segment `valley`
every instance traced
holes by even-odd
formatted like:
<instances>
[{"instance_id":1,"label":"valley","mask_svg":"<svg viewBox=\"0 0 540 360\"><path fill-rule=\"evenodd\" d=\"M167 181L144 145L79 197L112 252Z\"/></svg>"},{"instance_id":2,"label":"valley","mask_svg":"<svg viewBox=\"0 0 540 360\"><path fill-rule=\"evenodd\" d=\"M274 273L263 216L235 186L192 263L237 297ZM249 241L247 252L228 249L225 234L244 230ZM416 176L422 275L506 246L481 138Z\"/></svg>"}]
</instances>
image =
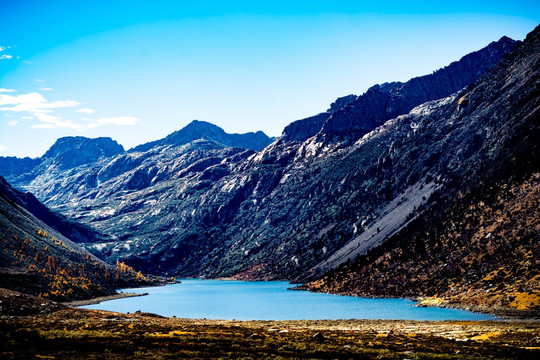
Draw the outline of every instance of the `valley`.
<instances>
[{"instance_id":1,"label":"valley","mask_svg":"<svg viewBox=\"0 0 540 360\"><path fill-rule=\"evenodd\" d=\"M12 220L10 205L5 210L3 255L14 273L24 273L33 265L61 273L34 252L19 254L14 247L23 247L27 237L36 242L39 230L54 234L55 244L69 242L75 252L101 267L101 272L128 274L134 281L166 282L177 277L220 278L251 280L288 280L306 284L305 289L351 295L440 298L454 306L484 305L527 311L538 310L540 295L538 285L538 173L540 33L538 27L521 43L505 37L431 74L405 81L376 85L360 96L350 95L337 99L325 112L287 125L281 137L271 138L262 133L229 134L213 124L196 120L170 136L126 150L111 138L68 137L59 139L41 159L0 158L0 174L16 188L36 195L20 194L6 183L4 192L33 201L15 203L37 219L31 231L15 234L10 223L24 224L24 219ZM110 280L108 289L120 284ZM55 265L66 256L57 255ZM6 204L14 201L7 195Z\"/></svg>"},{"instance_id":2,"label":"valley","mask_svg":"<svg viewBox=\"0 0 540 360\"><path fill-rule=\"evenodd\" d=\"M430 2L304 1L50 1L0 1L0 273L0 359L280 359L497 360L540 359L540 2L531 0Z\"/></svg>"}]
</instances>

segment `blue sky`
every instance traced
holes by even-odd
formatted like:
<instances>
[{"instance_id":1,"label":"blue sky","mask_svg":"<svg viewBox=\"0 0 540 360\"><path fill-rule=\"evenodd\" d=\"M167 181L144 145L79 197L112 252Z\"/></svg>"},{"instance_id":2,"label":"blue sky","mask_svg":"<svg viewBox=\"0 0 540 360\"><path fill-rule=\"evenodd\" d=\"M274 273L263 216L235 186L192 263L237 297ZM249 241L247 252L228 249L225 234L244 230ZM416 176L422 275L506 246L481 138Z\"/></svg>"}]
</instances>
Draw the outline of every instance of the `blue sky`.
<instances>
[{"instance_id":1,"label":"blue sky","mask_svg":"<svg viewBox=\"0 0 540 360\"><path fill-rule=\"evenodd\" d=\"M209 121L231 132L264 131L271 136L278 136L286 125L292 121L324 111L334 99L351 93L360 94L376 83L407 80L412 77L429 73L506 35L521 40L540 22L540 6L538 1L457 1L447 2L419 1L293 1L249 2L205 1L49 1L0 0L0 156L40 156L61 136L110 136L127 148L162 137L181 128L194 119Z\"/></svg>"}]
</instances>

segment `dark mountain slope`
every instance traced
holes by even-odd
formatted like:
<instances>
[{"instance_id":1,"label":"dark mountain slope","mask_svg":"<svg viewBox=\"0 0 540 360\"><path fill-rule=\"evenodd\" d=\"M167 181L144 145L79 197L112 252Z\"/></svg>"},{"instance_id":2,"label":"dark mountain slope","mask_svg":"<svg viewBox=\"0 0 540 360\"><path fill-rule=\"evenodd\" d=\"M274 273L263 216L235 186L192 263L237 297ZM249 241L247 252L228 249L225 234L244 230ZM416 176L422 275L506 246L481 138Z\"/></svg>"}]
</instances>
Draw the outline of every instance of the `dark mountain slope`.
<instances>
[{"instance_id":1,"label":"dark mountain slope","mask_svg":"<svg viewBox=\"0 0 540 360\"><path fill-rule=\"evenodd\" d=\"M458 95L454 101L425 117L441 128L446 127L447 136L439 136L445 133L419 130L416 137L426 137L430 146L430 156L436 156L440 174L445 175L443 185L431 198L426 209L384 244L327 275L321 280L307 284L311 290L367 295L392 296L434 296L457 302L516 307L520 309L537 309L540 305L540 256L540 156L540 28L536 28L521 44L483 77ZM455 142L466 138L463 129L469 129L469 139L456 148ZM411 159L406 165L415 168L419 161ZM391 156L393 172L398 168L395 159ZM448 149L458 149L453 155Z\"/></svg>"},{"instance_id":2,"label":"dark mountain slope","mask_svg":"<svg viewBox=\"0 0 540 360\"><path fill-rule=\"evenodd\" d=\"M48 219L40 220L25 207L29 204L34 208L42 205L36 205L30 194L23 194L14 189L0 176L0 287L11 289L56 300L70 300L83 299L115 293L115 287L129 285L150 284L155 282L137 274L123 263L114 267L105 263L87 252L47 224ZM56 221L60 216L52 219Z\"/></svg>"},{"instance_id":3,"label":"dark mountain slope","mask_svg":"<svg viewBox=\"0 0 540 360\"><path fill-rule=\"evenodd\" d=\"M353 140L357 139L388 120L409 112L412 108L425 102L446 97L471 83L486 72L490 67L501 59L503 55L512 50L519 43L507 37L502 37L499 41L493 42L483 49L466 55L458 61L452 63L446 67L438 70L432 74L414 78L404 83L396 82L373 86L364 94L349 103L343 108L335 112L326 122L320 132L324 139L329 140L335 138Z\"/></svg>"},{"instance_id":4,"label":"dark mountain slope","mask_svg":"<svg viewBox=\"0 0 540 360\"><path fill-rule=\"evenodd\" d=\"M284 141L304 141L320 132L320 136L323 141L333 140L348 141L355 140L390 119L407 113L414 107L428 101L443 98L470 84L483 74L494 64L515 47L518 42L503 36L499 41L492 43L480 50L466 55L459 60L431 74L414 78L405 83L395 82L376 85L360 96L350 95L337 99L326 112L304 119L293 122L284 129L282 137Z\"/></svg>"},{"instance_id":5,"label":"dark mountain slope","mask_svg":"<svg viewBox=\"0 0 540 360\"><path fill-rule=\"evenodd\" d=\"M87 225L78 223L71 220L65 216L54 212L49 209L37 200L33 194L29 193L23 193L10 186L4 179L0 177L0 190L5 197L9 198L11 202L15 205L23 208L31 214L64 236L76 242L100 242L107 241L109 237L96 231Z\"/></svg>"},{"instance_id":6,"label":"dark mountain slope","mask_svg":"<svg viewBox=\"0 0 540 360\"><path fill-rule=\"evenodd\" d=\"M211 140L229 147L238 147L253 150L261 150L274 140L261 131L242 134L229 134L219 127L210 123L203 121L194 120L180 130L173 133L162 139L137 146L130 151L142 152L146 151L157 146L171 145L178 146L184 145L195 140Z\"/></svg>"},{"instance_id":7,"label":"dark mountain slope","mask_svg":"<svg viewBox=\"0 0 540 360\"><path fill-rule=\"evenodd\" d=\"M540 262L540 173L511 185L504 183L490 190L469 195L442 210L437 207L424 214L383 245L327 274L322 279L306 284L308 290L364 296L427 297L432 299L426 303L436 305L444 302L490 306L512 307L522 310L539 309L540 305Z\"/></svg>"},{"instance_id":8,"label":"dark mountain slope","mask_svg":"<svg viewBox=\"0 0 540 360\"><path fill-rule=\"evenodd\" d=\"M285 141L300 141L302 142L317 134L325 123L330 117L332 113L328 111L307 118L298 120L293 122L285 127L282 134L282 139Z\"/></svg>"}]
</instances>

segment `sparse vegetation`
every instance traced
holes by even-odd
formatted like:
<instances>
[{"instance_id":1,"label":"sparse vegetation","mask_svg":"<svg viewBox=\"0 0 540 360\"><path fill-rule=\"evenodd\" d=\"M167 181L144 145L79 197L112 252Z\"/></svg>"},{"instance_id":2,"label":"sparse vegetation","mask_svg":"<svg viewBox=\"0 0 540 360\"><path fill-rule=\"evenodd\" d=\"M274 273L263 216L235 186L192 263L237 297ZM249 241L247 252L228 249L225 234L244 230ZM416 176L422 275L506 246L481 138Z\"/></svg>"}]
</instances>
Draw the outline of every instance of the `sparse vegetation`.
<instances>
[{"instance_id":1,"label":"sparse vegetation","mask_svg":"<svg viewBox=\"0 0 540 360\"><path fill-rule=\"evenodd\" d=\"M0 287L10 288L47 299L58 301L72 301L114 294L117 287L148 285L174 281L153 277L149 277L120 262L115 266L109 265L87 252L77 247L61 234L49 227L44 228L42 223L14 201L21 194L4 183L0 183Z\"/></svg>"},{"instance_id":2,"label":"sparse vegetation","mask_svg":"<svg viewBox=\"0 0 540 360\"><path fill-rule=\"evenodd\" d=\"M52 309L52 313L19 317L1 318L0 329L0 355L1 359L53 358L60 359L100 359L105 356L109 359L227 358L244 359L334 359L339 358L376 359L536 359L540 352L537 342L540 332L540 326L534 322L471 322L455 321L439 322L356 320L316 321L237 321L195 320L168 318L146 313L124 314L68 308Z\"/></svg>"},{"instance_id":3,"label":"sparse vegetation","mask_svg":"<svg viewBox=\"0 0 540 360\"><path fill-rule=\"evenodd\" d=\"M451 303L464 306L475 305L512 308L517 310L538 312L540 308L540 292L538 285L540 274L540 174L536 174L521 183L512 185L502 184L490 190L491 195L487 196L477 193L468 195L437 217L429 212L382 246L335 271L330 272L321 280L307 284L313 290L362 295L437 297L437 305Z\"/></svg>"}]
</instances>

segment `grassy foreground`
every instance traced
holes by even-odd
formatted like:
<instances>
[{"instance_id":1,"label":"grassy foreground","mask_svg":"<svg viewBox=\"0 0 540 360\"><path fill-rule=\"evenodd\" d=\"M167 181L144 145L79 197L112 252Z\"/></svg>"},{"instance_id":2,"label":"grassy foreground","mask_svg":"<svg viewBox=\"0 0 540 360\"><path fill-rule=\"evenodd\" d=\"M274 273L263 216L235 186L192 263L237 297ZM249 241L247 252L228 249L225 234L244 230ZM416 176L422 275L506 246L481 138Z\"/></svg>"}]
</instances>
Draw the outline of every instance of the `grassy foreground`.
<instances>
[{"instance_id":1,"label":"grassy foreground","mask_svg":"<svg viewBox=\"0 0 540 360\"><path fill-rule=\"evenodd\" d=\"M502 321L480 322L449 321L443 322L362 320L290 321L248 321L193 320L162 317L146 313L124 314L93 310L85 310L43 303L38 305L48 310L29 315L1 315L0 320L0 359L113 359L242 358L251 359L268 358L331 359L540 359L540 323L536 321Z\"/></svg>"}]
</instances>

